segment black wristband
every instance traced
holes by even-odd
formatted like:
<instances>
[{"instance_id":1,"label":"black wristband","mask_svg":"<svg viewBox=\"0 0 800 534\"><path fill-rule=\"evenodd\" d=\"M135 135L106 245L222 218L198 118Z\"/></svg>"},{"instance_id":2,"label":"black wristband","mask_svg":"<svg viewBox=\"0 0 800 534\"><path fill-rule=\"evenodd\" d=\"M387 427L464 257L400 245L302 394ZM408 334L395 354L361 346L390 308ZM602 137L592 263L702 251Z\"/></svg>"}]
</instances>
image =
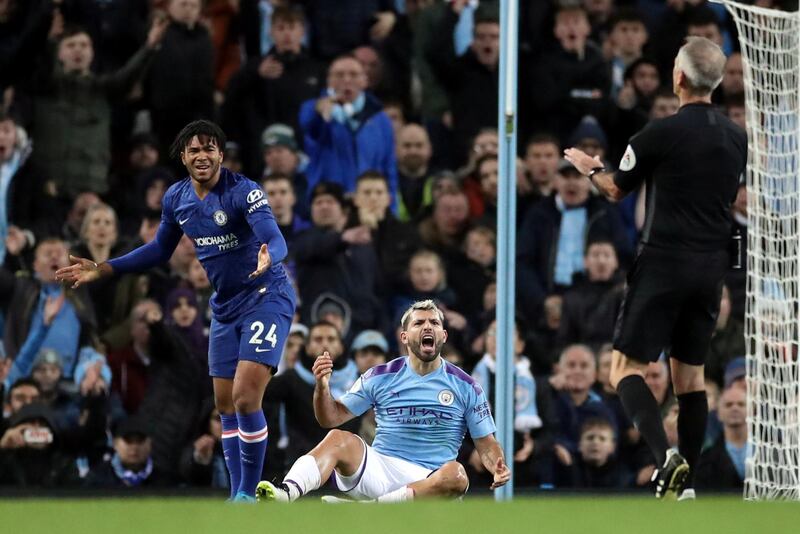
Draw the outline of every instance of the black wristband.
<instances>
[{"instance_id":1,"label":"black wristband","mask_svg":"<svg viewBox=\"0 0 800 534\"><path fill-rule=\"evenodd\" d=\"M590 170L587 176L591 180L596 173L601 172L606 172L606 168L603 166L597 166L599 167L595 167Z\"/></svg>"}]
</instances>

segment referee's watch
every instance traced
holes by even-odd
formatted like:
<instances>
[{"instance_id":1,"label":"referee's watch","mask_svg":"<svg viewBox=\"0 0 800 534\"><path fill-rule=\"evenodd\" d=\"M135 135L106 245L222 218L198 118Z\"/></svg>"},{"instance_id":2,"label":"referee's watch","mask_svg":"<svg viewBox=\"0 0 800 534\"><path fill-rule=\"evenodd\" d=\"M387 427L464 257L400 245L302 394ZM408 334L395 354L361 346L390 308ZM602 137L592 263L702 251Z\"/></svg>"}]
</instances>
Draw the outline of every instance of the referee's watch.
<instances>
[{"instance_id":1,"label":"referee's watch","mask_svg":"<svg viewBox=\"0 0 800 534\"><path fill-rule=\"evenodd\" d=\"M597 173L601 173L606 172L606 168L603 166L599 166L591 169L587 175L590 180L592 180L593 176Z\"/></svg>"}]
</instances>

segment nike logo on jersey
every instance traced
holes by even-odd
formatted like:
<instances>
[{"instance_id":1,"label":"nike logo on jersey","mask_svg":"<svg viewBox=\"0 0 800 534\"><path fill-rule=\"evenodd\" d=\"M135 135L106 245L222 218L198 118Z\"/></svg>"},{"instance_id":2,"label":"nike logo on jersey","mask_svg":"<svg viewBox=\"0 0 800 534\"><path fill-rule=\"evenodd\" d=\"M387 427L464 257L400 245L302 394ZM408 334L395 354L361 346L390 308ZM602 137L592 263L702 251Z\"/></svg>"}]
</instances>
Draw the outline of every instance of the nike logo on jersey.
<instances>
[{"instance_id":1,"label":"nike logo on jersey","mask_svg":"<svg viewBox=\"0 0 800 534\"><path fill-rule=\"evenodd\" d=\"M263 349L259 347L256 347L255 350L258 353L264 352L268 352L272 350L272 349L263 348Z\"/></svg>"},{"instance_id":2,"label":"nike logo on jersey","mask_svg":"<svg viewBox=\"0 0 800 534\"><path fill-rule=\"evenodd\" d=\"M185 218L187 219L179 220L178 222L180 226L182 226L191 218L189 217Z\"/></svg>"}]
</instances>

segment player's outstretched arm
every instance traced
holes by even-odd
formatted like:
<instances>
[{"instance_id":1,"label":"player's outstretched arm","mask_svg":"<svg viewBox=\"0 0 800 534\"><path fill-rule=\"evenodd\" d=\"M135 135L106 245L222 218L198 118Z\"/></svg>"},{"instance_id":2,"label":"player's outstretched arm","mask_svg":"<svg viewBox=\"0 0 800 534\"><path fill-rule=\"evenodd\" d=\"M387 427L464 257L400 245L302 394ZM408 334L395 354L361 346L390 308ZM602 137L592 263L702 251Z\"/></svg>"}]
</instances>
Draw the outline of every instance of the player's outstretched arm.
<instances>
[{"instance_id":1,"label":"player's outstretched arm","mask_svg":"<svg viewBox=\"0 0 800 534\"><path fill-rule=\"evenodd\" d=\"M93 261L71 255L70 254L69 259L73 264L67 267L57 270L55 274L56 280L67 282L74 290L84 284L92 282L106 276L113 274L113 270L111 266L104 262L99 265Z\"/></svg>"},{"instance_id":2,"label":"player's outstretched arm","mask_svg":"<svg viewBox=\"0 0 800 534\"><path fill-rule=\"evenodd\" d=\"M493 433L488 435L474 440L475 445L484 466L489 472L493 474L493 482L490 489L494 489L504 485L510 480L511 473L505 462L503 452Z\"/></svg>"},{"instance_id":3,"label":"player's outstretched arm","mask_svg":"<svg viewBox=\"0 0 800 534\"><path fill-rule=\"evenodd\" d=\"M354 416L343 404L335 400L332 396L329 385L330 377L333 370L333 362L327 350L315 360L312 369L316 382L313 399L315 416L320 425L324 428L335 428L352 419Z\"/></svg>"}]
</instances>

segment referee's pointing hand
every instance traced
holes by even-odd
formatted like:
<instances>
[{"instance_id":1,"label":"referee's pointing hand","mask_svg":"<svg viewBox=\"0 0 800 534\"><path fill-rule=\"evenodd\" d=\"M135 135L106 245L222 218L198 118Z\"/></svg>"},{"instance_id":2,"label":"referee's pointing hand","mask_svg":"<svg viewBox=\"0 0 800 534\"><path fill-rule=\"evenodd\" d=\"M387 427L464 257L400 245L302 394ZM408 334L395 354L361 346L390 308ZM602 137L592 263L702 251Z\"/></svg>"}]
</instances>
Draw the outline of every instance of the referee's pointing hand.
<instances>
[{"instance_id":1,"label":"referee's pointing hand","mask_svg":"<svg viewBox=\"0 0 800 534\"><path fill-rule=\"evenodd\" d=\"M581 150L576 148L569 148L564 151L565 159L574 165L575 167L582 175L587 176L592 169L603 166L603 163L599 156L592 157Z\"/></svg>"}]
</instances>

